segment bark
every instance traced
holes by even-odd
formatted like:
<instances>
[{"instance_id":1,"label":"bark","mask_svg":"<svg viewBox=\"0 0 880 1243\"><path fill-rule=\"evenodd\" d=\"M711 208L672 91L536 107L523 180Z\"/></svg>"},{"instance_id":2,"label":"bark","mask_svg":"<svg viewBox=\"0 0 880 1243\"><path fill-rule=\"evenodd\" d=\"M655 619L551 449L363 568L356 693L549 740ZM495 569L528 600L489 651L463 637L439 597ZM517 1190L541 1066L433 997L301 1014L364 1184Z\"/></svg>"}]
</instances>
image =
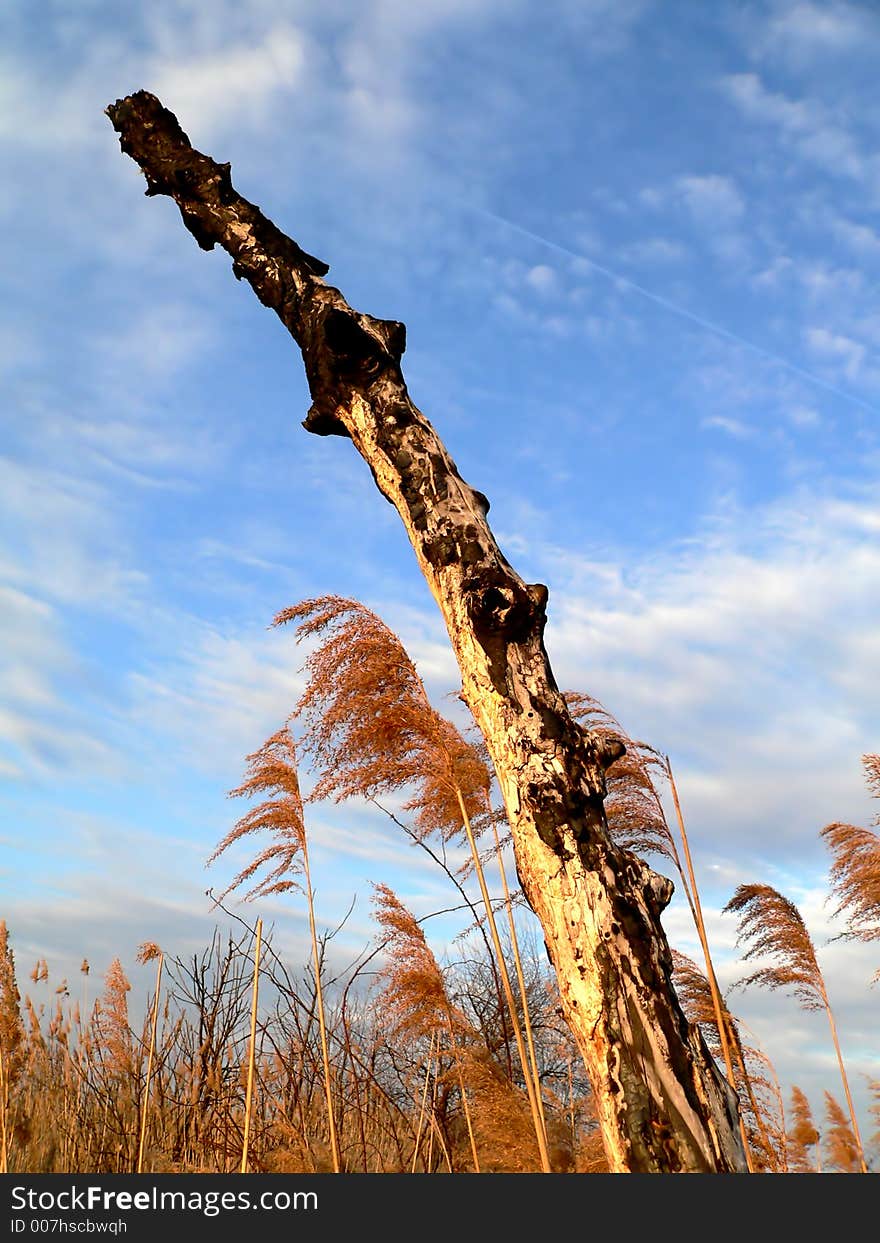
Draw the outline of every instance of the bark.
<instances>
[{"instance_id":1,"label":"bark","mask_svg":"<svg viewBox=\"0 0 880 1243\"><path fill-rule=\"evenodd\" d=\"M228 164L220 164L193 149L174 116L143 90L106 109L122 145L147 177L147 195L171 195L188 230L206 251L219 244L230 254L235 277L247 280L260 300L278 314L302 352L312 403L303 425L310 433L347 436L367 463L381 492L395 506L445 621L460 668L463 694L486 740L506 803L522 889L540 921L565 1011L591 1079L610 1169L619 1172L745 1172L735 1097L716 1066L698 1030L688 1025L671 984L672 958L660 919L674 886L610 840L604 814L604 770L620 752L572 722L549 665L543 641L548 593L543 584L525 584L500 552L486 519L489 501L462 479L438 435L409 397L399 363L405 347L405 326L352 310L339 291L322 280L329 267L308 254L234 190Z\"/></svg>"}]
</instances>

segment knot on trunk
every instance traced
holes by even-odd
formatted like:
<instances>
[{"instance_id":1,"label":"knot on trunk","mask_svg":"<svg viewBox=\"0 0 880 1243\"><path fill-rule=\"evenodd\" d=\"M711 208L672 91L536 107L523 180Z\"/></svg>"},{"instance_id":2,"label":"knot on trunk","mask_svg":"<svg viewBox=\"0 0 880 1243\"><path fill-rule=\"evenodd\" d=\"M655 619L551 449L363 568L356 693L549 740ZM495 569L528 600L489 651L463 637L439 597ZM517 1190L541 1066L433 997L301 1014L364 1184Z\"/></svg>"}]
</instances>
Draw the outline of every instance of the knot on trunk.
<instances>
[{"instance_id":1,"label":"knot on trunk","mask_svg":"<svg viewBox=\"0 0 880 1243\"><path fill-rule=\"evenodd\" d=\"M310 388L314 401L302 425L314 434L350 436L337 412L347 401L353 390L365 395L391 371L400 382L399 362L406 345L406 326L396 321L382 320L326 302L310 324L304 354ZM405 422L411 418L411 412L405 407ZM398 401L390 417L404 404Z\"/></svg>"},{"instance_id":2,"label":"knot on trunk","mask_svg":"<svg viewBox=\"0 0 880 1243\"><path fill-rule=\"evenodd\" d=\"M539 584L529 588L514 579L499 579L492 581L486 573L463 582L468 613L478 633L484 637L498 637L510 642L520 641L536 628L543 629L547 589Z\"/></svg>"},{"instance_id":3,"label":"knot on trunk","mask_svg":"<svg viewBox=\"0 0 880 1243\"><path fill-rule=\"evenodd\" d=\"M596 749L596 757L603 770L606 770L626 753L626 747L622 739L614 735L605 735L599 742Z\"/></svg>"},{"instance_id":4,"label":"knot on trunk","mask_svg":"<svg viewBox=\"0 0 880 1243\"><path fill-rule=\"evenodd\" d=\"M398 363L405 347L405 327L394 321L384 321L331 305L326 311L321 325L325 346L333 356L333 368L337 375L356 379L361 385L367 385L392 365Z\"/></svg>"},{"instance_id":5,"label":"knot on trunk","mask_svg":"<svg viewBox=\"0 0 880 1243\"><path fill-rule=\"evenodd\" d=\"M674 892L674 885L671 880L649 869L644 884L644 893L646 904L655 916L659 916L669 904Z\"/></svg>"}]
</instances>

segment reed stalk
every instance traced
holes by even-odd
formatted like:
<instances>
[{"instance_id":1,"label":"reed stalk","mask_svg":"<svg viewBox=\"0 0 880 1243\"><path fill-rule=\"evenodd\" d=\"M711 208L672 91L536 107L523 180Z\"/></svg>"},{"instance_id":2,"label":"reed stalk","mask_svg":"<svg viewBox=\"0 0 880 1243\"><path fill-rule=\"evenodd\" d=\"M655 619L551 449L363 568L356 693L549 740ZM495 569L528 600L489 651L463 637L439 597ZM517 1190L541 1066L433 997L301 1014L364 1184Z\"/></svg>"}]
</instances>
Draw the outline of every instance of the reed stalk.
<instances>
[{"instance_id":1,"label":"reed stalk","mask_svg":"<svg viewBox=\"0 0 880 1243\"><path fill-rule=\"evenodd\" d=\"M8 1116L9 1088L7 1066L7 1061L4 1050L0 1046L0 1173L7 1174L8 1170L7 1121Z\"/></svg>"},{"instance_id":2,"label":"reed stalk","mask_svg":"<svg viewBox=\"0 0 880 1243\"><path fill-rule=\"evenodd\" d=\"M155 1050L159 1009L161 979L164 962L164 955L160 950L158 960L156 983L156 989L151 1020L151 1032L142 1109L136 1174L142 1173L146 1131L150 1094L152 1070Z\"/></svg>"},{"instance_id":3,"label":"reed stalk","mask_svg":"<svg viewBox=\"0 0 880 1243\"><path fill-rule=\"evenodd\" d=\"M535 1093L545 1144L547 1143L547 1127L541 1088L541 1084L536 1055L525 978L513 910L513 906L505 869L501 844L489 798L487 793L486 797L487 807L492 828L500 877L503 891L516 973L520 995L527 1048L535 1089Z\"/></svg>"},{"instance_id":4,"label":"reed stalk","mask_svg":"<svg viewBox=\"0 0 880 1243\"><path fill-rule=\"evenodd\" d=\"M418 1157L425 1116L428 1091L436 1033L432 1031L426 1065L424 1085L421 1096L421 1101L413 1154L411 1173L415 1173Z\"/></svg>"},{"instance_id":5,"label":"reed stalk","mask_svg":"<svg viewBox=\"0 0 880 1243\"><path fill-rule=\"evenodd\" d=\"M667 754L662 762L669 782L685 859L689 883L689 896L692 913L703 953L727 1077L732 1088L736 1090L737 1082L734 1072L726 1019L709 946L689 843L670 759ZM753 1161L744 1120L740 1109L739 1114L739 1127L749 1174L755 1172Z\"/></svg>"},{"instance_id":6,"label":"reed stalk","mask_svg":"<svg viewBox=\"0 0 880 1243\"><path fill-rule=\"evenodd\" d=\"M510 978L505 961L484 873L477 848L472 826L460 788L456 786L456 791L463 825L467 838L485 909L491 937L497 959L505 996L511 1019L524 1081L526 1087L543 1173L552 1173L542 1115L538 1105L536 1087L533 1079L518 1017Z\"/></svg>"},{"instance_id":7,"label":"reed stalk","mask_svg":"<svg viewBox=\"0 0 880 1243\"><path fill-rule=\"evenodd\" d=\"M256 925L256 934L250 1024L250 1039L246 1093L242 1155L240 1173L247 1173L255 1066L256 1035L259 969L262 935L262 919L258 918Z\"/></svg>"},{"instance_id":8,"label":"reed stalk","mask_svg":"<svg viewBox=\"0 0 880 1243\"><path fill-rule=\"evenodd\" d=\"M321 972L321 964L319 955L314 908L314 898L311 879L306 835L304 831L302 838L302 848L303 866L308 909L320 1035L322 1053L324 1088L334 1173L339 1174L341 1170L341 1164L332 1094L331 1074Z\"/></svg>"}]
</instances>

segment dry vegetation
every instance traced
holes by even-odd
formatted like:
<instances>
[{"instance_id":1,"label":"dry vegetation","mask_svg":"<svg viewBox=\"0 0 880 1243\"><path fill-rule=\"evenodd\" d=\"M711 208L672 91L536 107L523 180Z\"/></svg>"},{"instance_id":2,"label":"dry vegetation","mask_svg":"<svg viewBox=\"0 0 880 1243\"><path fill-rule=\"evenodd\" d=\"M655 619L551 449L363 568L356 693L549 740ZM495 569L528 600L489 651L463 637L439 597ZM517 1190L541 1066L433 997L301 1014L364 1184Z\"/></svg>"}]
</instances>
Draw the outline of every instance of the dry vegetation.
<instances>
[{"instance_id":1,"label":"dry vegetation","mask_svg":"<svg viewBox=\"0 0 880 1243\"><path fill-rule=\"evenodd\" d=\"M22 997L5 923L0 922L0 1172L234 1172L600 1172L607 1169L583 1065L561 1013L554 975L526 932L529 916L504 867L505 827L485 749L435 709L405 648L379 617L356 601L327 596L281 612L275 624L295 624L296 640L308 644L306 690L286 722L247 758L244 781L229 793L252 803L220 842L211 859L255 838L254 852L217 899L243 887L250 899L284 892L304 899L312 937L309 962L293 968L276 955L270 934L241 922L238 938L218 931L203 952L185 960L152 942L139 947L138 963L155 965L154 984L142 1017L129 1014L129 981L119 959L110 964L99 998L89 1005L90 964L83 960L78 989L51 979L45 961L35 965L30 993ZM718 989L683 817L668 757L627 736L615 719L589 695L567 695L573 717L617 749L608 773L607 820L618 843L637 853L659 854L675 868L697 931L704 962L676 953L674 982L687 1016L698 1025L740 1099L743 1136L751 1172L868 1172L880 1146L880 1082L871 1081L877 1132L863 1139L859 1132L831 1004L809 931L794 903L765 884L740 885L725 909L738 916L743 958L758 964L738 985L789 990L802 1007L826 1012L846 1106L826 1089L823 1119L815 1121L806 1094L794 1085L787 1109L770 1058L750 1040ZM375 944L355 964L330 970L331 933L319 934L310 866L306 808L313 802L359 798L380 808L389 795L404 809L391 819L437 863L468 923L456 944L454 963L438 957L420 920L385 883L374 885ZM821 831L831 854L830 894L848 940L880 940L880 838L870 829L834 823ZM869 786L880 795L880 756L863 757ZM307 798L300 793L299 762L314 780ZM674 831L663 808L667 791L675 810ZM324 927L341 914L323 911Z\"/></svg>"}]
</instances>

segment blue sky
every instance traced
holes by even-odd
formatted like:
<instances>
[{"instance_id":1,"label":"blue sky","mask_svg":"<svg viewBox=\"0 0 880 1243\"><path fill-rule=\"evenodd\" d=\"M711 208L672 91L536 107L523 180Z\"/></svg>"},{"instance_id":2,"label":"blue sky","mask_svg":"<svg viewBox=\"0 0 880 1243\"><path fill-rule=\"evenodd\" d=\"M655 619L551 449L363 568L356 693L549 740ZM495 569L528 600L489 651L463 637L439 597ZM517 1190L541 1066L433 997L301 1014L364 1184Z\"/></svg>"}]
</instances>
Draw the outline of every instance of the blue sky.
<instances>
[{"instance_id":1,"label":"blue sky","mask_svg":"<svg viewBox=\"0 0 880 1243\"><path fill-rule=\"evenodd\" d=\"M117 953L130 968L139 941L156 939L172 954L203 944L215 920L204 890L228 883L234 863L203 864L241 809L224 796L241 779L244 757L281 724L302 689L302 650L269 623L280 608L325 592L361 598L401 634L438 703L459 685L444 629L397 520L349 442L308 436L299 425L310 403L297 350L220 254L199 252L169 200L147 198L102 109L137 88L156 92L200 149L232 163L235 186L316 256L355 307L407 323L406 380L469 481L490 496L493 530L522 577L550 585L547 645L559 684L597 695L628 729L672 756L724 983L737 979L734 922L719 911L740 881L770 882L798 903L817 942L867 1131L865 1073L877 1077L875 949L826 943L836 929L824 900L828 862L818 831L833 819L868 825L877 811L863 783L860 755L878 749L880 550L879 122L873 108L880 21L874 5L800 1L703 5L684 0L365 0L362 4L263 0L158 0L150 5L47 1L3 6L0 78L5 297L0 355L5 396L0 437L0 826L3 903L22 977L44 955L56 981L86 956L99 974ZM384 821L353 806L312 808L318 911L331 926L358 899L341 939L355 951L371 937L368 881L389 882L421 915L449 904L444 879ZM821 1113L823 1086L841 1095L823 1018L801 1014L784 996L743 993L730 999L789 1085L797 1081ZM292 954L305 944L304 914L285 900L260 907ZM665 922L676 947L697 951L682 901L675 899Z\"/></svg>"}]
</instances>

